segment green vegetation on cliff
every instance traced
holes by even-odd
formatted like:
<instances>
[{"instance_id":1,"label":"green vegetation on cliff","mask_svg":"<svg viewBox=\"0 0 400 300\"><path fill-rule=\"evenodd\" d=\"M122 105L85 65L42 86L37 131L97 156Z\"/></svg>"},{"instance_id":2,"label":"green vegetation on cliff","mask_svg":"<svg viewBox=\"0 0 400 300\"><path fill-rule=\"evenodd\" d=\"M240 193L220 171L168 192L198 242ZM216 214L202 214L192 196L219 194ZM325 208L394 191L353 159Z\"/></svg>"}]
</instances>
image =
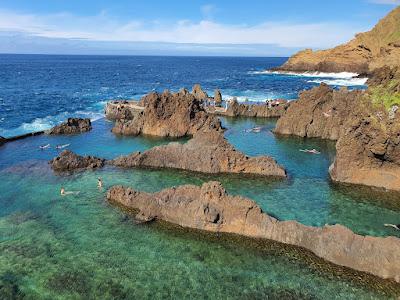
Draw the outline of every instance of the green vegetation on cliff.
<instances>
[{"instance_id":1,"label":"green vegetation on cliff","mask_svg":"<svg viewBox=\"0 0 400 300\"><path fill-rule=\"evenodd\" d=\"M389 86L389 87L380 86L374 87L370 87L369 90L371 97L372 102L379 105L381 104L385 106L386 109L390 109L391 107L395 105L400 106L400 92L395 92L390 88L392 87L400 84L400 82L396 80L392 82Z\"/></svg>"},{"instance_id":2,"label":"green vegetation on cliff","mask_svg":"<svg viewBox=\"0 0 400 300\"><path fill-rule=\"evenodd\" d=\"M370 78L367 83L369 87L368 90L368 94L370 99L374 105L384 105L388 109L395 105L400 106L400 67L393 67L393 68L386 66L375 71Z\"/></svg>"}]
</instances>

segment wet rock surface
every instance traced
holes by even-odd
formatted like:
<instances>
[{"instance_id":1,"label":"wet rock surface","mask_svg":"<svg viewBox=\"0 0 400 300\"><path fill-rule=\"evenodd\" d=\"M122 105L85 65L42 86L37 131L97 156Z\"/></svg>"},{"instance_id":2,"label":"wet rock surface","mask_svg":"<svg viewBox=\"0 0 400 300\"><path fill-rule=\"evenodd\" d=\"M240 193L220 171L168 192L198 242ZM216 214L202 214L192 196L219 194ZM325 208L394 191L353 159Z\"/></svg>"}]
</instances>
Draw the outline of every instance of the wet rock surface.
<instances>
[{"instance_id":1,"label":"wet rock surface","mask_svg":"<svg viewBox=\"0 0 400 300\"><path fill-rule=\"evenodd\" d=\"M384 238L358 235L341 225L326 226L319 228L306 226L294 221L279 221L263 212L259 206L253 201L244 197L228 195L219 182L207 182L200 187L192 185L181 186L163 190L154 194L137 191L120 186L113 186L107 193L107 200L137 211L136 218L143 221L162 220L183 226L207 231L233 233L256 238L264 238L305 248L322 258L333 263L373 274L379 277L393 279L400 283L400 239L393 237Z\"/></svg>"},{"instance_id":2,"label":"wet rock surface","mask_svg":"<svg viewBox=\"0 0 400 300\"><path fill-rule=\"evenodd\" d=\"M273 176L286 177L285 169L278 164L273 158L265 156L253 157L249 157L235 149L224 137L222 133L214 131L208 132L199 132L195 134L193 138L186 143L182 144L176 142L161 146L155 147L142 153L136 152L127 156L122 156L113 160L111 163L117 166L124 167L144 167L181 169L205 173L234 173L253 174L267 176Z\"/></svg>"},{"instance_id":3,"label":"wet rock surface","mask_svg":"<svg viewBox=\"0 0 400 300\"><path fill-rule=\"evenodd\" d=\"M111 130L116 134L127 135L131 135L135 136L140 134L164 137L177 137L190 136L200 130L222 130L220 121L216 118L207 114L204 110L199 100L185 89L182 89L180 92L173 94L168 91L166 91L161 94L155 93L151 93L142 98L141 102L145 104L143 112L136 116L131 120L120 119L116 121L115 127Z\"/></svg>"},{"instance_id":4,"label":"wet rock surface","mask_svg":"<svg viewBox=\"0 0 400 300\"><path fill-rule=\"evenodd\" d=\"M88 170L100 168L104 166L106 160L92 156L80 156L68 150L64 150L59 156L51 160L49 163L54 171L59 172L66 172L78 170Z\"/></svg>"},{"instance_id":5,"label":"wet rock surface","mask_svg":"<svg viewBox=\"0 0 400 300\"><path fill-rule=\"evenodd\" d=\"M77 134L86 132L91 130L92 128L90 119L86 118L85 119L79 118L68 118L66 121L54 127L47 131L46 132L47 134L52 135L73 134Z\"/></svg>"},{"instance_id":6,"label":"wet rock surface","mask_svg":"<svg viewBox=\"0 0 400 300\"><path fill-rule=\"evenodd\" d=\"M333 140L337 140L339 138L344 126L352 112L358 104L358 99L362 93L361 91L350 91L345 88L338 90L334 90L325 84L321 85L310 90L300 93L299 100L293 101L278 121L275 129L275 133L289 135L296 135L302 137L315 137Z\"/></svg>"}]
</instances>

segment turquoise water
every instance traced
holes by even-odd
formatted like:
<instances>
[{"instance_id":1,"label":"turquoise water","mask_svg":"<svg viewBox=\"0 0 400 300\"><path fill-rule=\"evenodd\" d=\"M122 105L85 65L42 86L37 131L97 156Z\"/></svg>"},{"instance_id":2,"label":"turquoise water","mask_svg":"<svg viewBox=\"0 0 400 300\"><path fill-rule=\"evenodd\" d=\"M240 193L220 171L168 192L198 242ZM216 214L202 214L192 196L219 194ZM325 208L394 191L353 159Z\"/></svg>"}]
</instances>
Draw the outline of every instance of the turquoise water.
<instances>
[{"instance_id":1,"label":"turquoise water","mask_svg":"<svg viewBox=\"0 0 400 300\"><path fill-rule=\"evenodd\" d=\"M198 184L211 179L221 181L230 193L244 195L257 201L265 211L283 220L294 219L308 225L320 226L326 223L341 223L358 233L380 236L399 235L393 230L383 227L383 223L397 223L400 218L399 195L364 188L336 185L329 182L327 170L334 156L334 144L325 141L275 137L271 132L276 122L269 120L241 119L223 119L227 128L226 137L239 149L250 155L268 154L273 156L288 169L289 180L282 180L236 176L213 176L168 170L123 170L108 167L94 172L85 172L67 176L54 175L46 162L57 154L56 150L38 150L39 145L50 143L52 145L71 143L70 149L81 154L110 158L168 142L166 139L132 138L119 138L110 133L112 124L103 119L93 123L94 129L87 134L60 137L38 136L7 144L0 148L0 297L7 299L17 295L29 298L56 299L97 298L110 299L138 298L281 299L386 299L400 295L400 285L325 263L304 251L266 241L259 241L227 235L217 235L182 229L166 224L137 225L128 213L109 205L104 199L106 187L122 183L144 191L157 191L163 188L187 183ZM313 147L321 150L321 155L303 154L299 149ZM68 191L80 191L78 195L58 196L61 185ZM256 125L264 127L260 133L247 133L243 131ZM103 178L105 189L99 190L96 186L98 176Z\"/></svg>"}]
</instances>

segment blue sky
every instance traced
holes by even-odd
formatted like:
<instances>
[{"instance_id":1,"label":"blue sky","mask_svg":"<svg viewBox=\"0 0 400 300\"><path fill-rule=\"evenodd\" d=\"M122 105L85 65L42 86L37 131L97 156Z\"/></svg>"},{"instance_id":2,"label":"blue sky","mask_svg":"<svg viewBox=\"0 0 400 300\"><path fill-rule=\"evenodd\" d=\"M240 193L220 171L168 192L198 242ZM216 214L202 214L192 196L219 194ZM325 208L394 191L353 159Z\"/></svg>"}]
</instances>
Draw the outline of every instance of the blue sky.
<instances>
[{"instance_id":1,"label":"blue sky","mask_svg":"<svg viewBox=\"0 0 400 300\"><path fill-rule=\"evenodd\" d=\"M189 1L163 0L131 1L127 0L106 1L102 0L69 1L53 0L0 0L0 53L122 54L217 55L268 56L287 56L300 49L307 48L321 49L330 47L350 39L355 33L368 30L381 18L400 3L398 0L345 0L326 1L304 0L282 0L278 1L260 0L237 1L233 0L206 1L194 0Z\"/></svg>"}]
</instances>

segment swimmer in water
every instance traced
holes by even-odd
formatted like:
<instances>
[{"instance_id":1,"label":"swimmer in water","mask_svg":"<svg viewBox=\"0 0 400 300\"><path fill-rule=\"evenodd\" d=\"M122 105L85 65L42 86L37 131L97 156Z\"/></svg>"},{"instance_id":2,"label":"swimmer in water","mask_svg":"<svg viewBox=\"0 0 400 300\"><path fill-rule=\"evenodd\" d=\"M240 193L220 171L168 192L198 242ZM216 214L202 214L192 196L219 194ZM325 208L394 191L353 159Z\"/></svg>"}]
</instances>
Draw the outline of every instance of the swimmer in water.
<instances>
[{"instance_id":1,"label":"swimmer in water","mask_svg":"<svg viewBox=\"0 0 400 300\"><path fill-rule=\"evenodd\" d=\"M39 146L40 149L42 150L46 149L50 147L50 144L46 144L46 145Z\"/></svg>"},{"instance_id":2,"label":"swimmer in water","mask_svg":"<svg viewBox=\"0 0 400 300\"><path fill-rule=\"evenodd\" d=\"M54 148L58 149L62 149L67 147L71 144L65 144L63 145L58 145Z\"/></svg>"},{"instance_id":3,"label":"swimmer in water","mask_svg":"<svg viewBox=\"0 0 400 300\"><path fill-rule=\"evenodd\" d=\"M391 227L397 230L400 230L400 224L394 225L396 224L384 224L385 227Z\"/></svg>"},{"instance_id":4,"label":"swimmer in water","mask_svg":"<svg viewBox=\"0 0 400 300\"><path fill-rule=\"evenodd\" d=\"M64 187L61 187L60 194L61 196L72 195L77 195L81 192L79 191L65 191Z\"/></svg>"},{"instance_id":5,"label":"swimmer in water","mask_svg":"<svg viewBox=\"0 0 400 300\"><path fill-rule=\"evenodd\" d=\"M101 178L99 176L97 186L98 188L102 188L103 187L103 183Z\"/></svg>"}]
</instances>

